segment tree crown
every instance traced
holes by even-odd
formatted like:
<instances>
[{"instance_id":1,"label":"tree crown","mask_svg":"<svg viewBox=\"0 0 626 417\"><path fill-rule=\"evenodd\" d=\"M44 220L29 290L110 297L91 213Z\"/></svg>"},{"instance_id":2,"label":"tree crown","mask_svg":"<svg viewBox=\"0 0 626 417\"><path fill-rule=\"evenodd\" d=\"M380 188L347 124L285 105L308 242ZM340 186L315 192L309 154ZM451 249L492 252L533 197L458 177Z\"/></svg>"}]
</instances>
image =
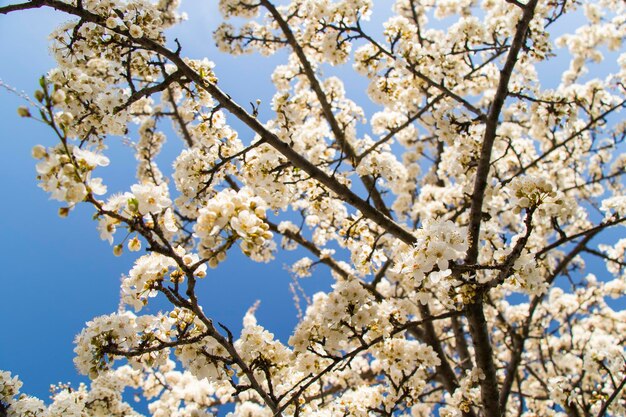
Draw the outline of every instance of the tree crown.
<instances>
[{"instance_id":1,"label":"tree crown","mask_svg":"<svg viewBox=\"0 0 626 417\"><path fill-rule=\"evenodd\" d=\"M18 108L18 114L47 124L56 144L34 146L38 185L61 203L63 217L79 204L92 206L100 237L113 245L113 253L145 251L121 282L121 310L92 319L76 338L75 366L93 381L76 389L58 388L49 405L19 392L22 383L8 372L0 372L0 411L10 416L139 415L121 396L126 387L140 388L154 416L208 416L232 409L232 416L595 416L626 414L625 311L606 301L625 294L624 255L626 240L613 241L606 232L626 221L624 123L617 114L625 106L626 56L621 49L626 30L626 4L618 0L583 4L566 0L396 1L381 31L373 34L364 24L373 8L369 0L296 0L280 5L268 0L219 0L223 21L213 34L219 49L232 54L289 52L271 76L276 91L270 103L239 103L219 86L220 72L210 59L186 58L184 45L165 36L181 19L176 1L116 0L35 0L0 7L2 14L47 7L73 16L50 36L57 66L41 79L32 108ZM248 310L239 336L204 312L200 288L210 287L211 273L235 250L260 263L272 262L282 251L298 248L309 253L290 267L301 315L289 340L279 340ZM109 164L106 149L111 136L132 136L137 162L135 183L127 189L110 193L98 169ZM368 102L357 103L346 93L343 79L324 75L324 69L343 64L368 81ZM566 50L569 65L556 88L544 89L538 69ZM184 146L173 162L173 175L164 175L156 162L169 128ZM296 280L322 272L330 270L335 282L327 292L301 293ZM618 56L615 72L594 78L593 63L604 60L603 51ZM585 20L573 31L553 39L551 27L571 15ZM167 302L168 310L149 315L143 308L156 297ZM606 272L586 269L586 256L604 260ZM443 28L432 21L444 18L450 23Z\"/></svg>"}]
</instances>

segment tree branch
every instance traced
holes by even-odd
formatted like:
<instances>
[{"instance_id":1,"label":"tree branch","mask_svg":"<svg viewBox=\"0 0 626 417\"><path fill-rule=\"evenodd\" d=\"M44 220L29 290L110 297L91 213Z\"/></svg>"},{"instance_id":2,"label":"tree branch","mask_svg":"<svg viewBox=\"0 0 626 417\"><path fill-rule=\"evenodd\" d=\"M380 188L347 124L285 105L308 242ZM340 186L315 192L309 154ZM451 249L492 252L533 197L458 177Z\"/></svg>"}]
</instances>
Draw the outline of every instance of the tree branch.
<instances>
[{"instance_id":1,"label":"tree branch","mask_svg":"<svg viewBox=\"0 0 626 417\"><path fill-rule=\"evenodd\" d=\"M529 25L532 19L537 0L531 0L525 8L522 16L517 25L516 32L504 66L500 72L500 77L497 89L487 117L484 136L474 184L469 218L468 235L470 245L465 259L467 264L475 264L478 258L483 201L488 179L492 151L496 136L501 111L508 93L508 85L519 54L525 41ZM466 307L466 311L475 352L476 364L485 376L480 381L482 403L486 417L502 417L502 410L500 406L498 385L491 344L486 320L484 315L482 299L476 299Z\"/></svg>"},{"instance_id":2,"label":"tree branch","mask_svg":"<svg viewBox=\"0 0 626 417\"><path fill-rule=\"evenodd\" d=\"M32 0L25 3L14 4L6 6L0 7L0 13L5 15L11 12L32 9L39 8L44 6L43 1L39 0Z\"/></svg>"}]
</instances>

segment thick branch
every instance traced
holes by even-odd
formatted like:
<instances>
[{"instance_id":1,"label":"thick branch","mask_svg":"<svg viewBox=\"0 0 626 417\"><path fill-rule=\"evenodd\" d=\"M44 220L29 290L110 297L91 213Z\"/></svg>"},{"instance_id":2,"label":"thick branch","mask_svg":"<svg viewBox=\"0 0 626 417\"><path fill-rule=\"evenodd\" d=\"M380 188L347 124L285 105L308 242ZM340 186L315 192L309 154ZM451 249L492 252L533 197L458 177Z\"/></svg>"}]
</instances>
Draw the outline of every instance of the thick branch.
<instances>
[{"instance_id":1,"label":"thick branch","mask_svg":"<svg viewBox=\"0 0 626 417\"><path fill-rule=\"evenodd\" d=\"M441 361L441 365L437 367L437 372L442 375L441 379L447 391L453 393L458 387L458 382L455 374L451 367L440 343L436 332L432 322L426 321L424 324L424 342L431 346ZM428 319L432 316L427 305L420 305L420 311L424 319Z\"/></svg>"},{"instance_id":2,"label":"thick branch","mask_svg":"<svg viewBox=\"0 0 626 417\"><path fill-rule=\"evenodd\" d=\"M455 390L459 388L457 377L452 368L444 351L434 326L432 320L426 320L432 317L428 305L420 305L420 311L424 321L423 325L424 327L423 338L424 342L432 348L440 359L440 365L435 369L439 380L441 380L446 390L451 394L453 394ZM470 409L469 411L463 413L463 417L475 417L474 411ZM456 318L456 316L452 316L451 318Z\"/></svg>"},{"instance_id":3,"label":"thick branch","mask_svg":"<svg viewBox=\"0 0 626 417\"><path fill-rule=\"evenodd\" d=\"M529 24L532 19L537 0L533 0L527 5L522 17L518 23L516 32L505 64L500 73L499 83L487 117L484 136L473 189L469 226L470 247L467 254L467 261L474 264L478 257L479 238L483 203L490 167L491 156L496 136L499 119L505 100L508 95L508 85L520 51L524 43Z\"/></svg>"},{"instance_id":4,"label":"thick branch","mask_svg":"<svg viewBox=\"0 0 626 417\"><path fill-rule=\"evenodd\" d=\"M534 13L537 0L531 0L525 8L522 16L517 25L516 32L504 66L500 72L500 78L496 92L487 117L484 136L473 190L468 231L470 244L466 257L466 263L475 264L478 258L483 201L490 169L491 154L494 144L501 111L508 93L508 85L520 51L525 41L529 25ZM493 357L493 353L487 323L484 315L482 299L475 299L466 309L470 330L475 350L476 364L485 376L480 382L482 403L486 417L502 417L502 411L500 406L498 385Z\"/></svg>"},{"instance_id":5,"label":"thick branch","mask_svg":"<svg viewBox=\"0 0 626 417\"><path fill-rule=\"evenodd\" d=\"M472 370L472 363L467 342L464 328L463 324L458 317L452 317L451 320L451 324L453 331L455 339L456 346L456 350L459 355L460 365L462 369L467 370Z\"/></svg>"},{"instance_id":6,"label":"thick branch","mask_svg":"<svg viewBox=\"0 0 626 417\"><path fill-rule=\"evenodd\" d=\"M35 0L24 3L14 4L2 7L0 7L0 14L7 14L11 12L30 9L38 8L43 6L43 2L39 0Z\"/></svg>"}]
</instances>

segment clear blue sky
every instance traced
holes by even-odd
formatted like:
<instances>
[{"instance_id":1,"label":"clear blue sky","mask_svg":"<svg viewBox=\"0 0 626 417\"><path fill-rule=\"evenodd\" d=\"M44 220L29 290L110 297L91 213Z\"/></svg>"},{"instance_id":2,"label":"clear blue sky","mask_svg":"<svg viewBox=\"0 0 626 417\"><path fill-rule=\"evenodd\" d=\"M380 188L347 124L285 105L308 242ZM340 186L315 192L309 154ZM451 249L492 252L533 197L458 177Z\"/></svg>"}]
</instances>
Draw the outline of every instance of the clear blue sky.
<instances>
[{"instance_id":1,"label":"clear blue sky","mask_svg":"<svg viewBox=\"0 0 626 417\"><path fill-rule=\"evenodd\" d=\"M108 242L100 241L90 207L77 208L66 220L55 214L59 205L36 185L34 164L29 152L35 144L54 145L54 138L43 125L17 116L15 109L24 103L23 99L0 89L0 124L2 128L0 159L0 185L3 195L0 211L0 255L3 267L0 280L0 369L10 370L24 381L24 392L47 399L49 384L61 381L75 384L82 380L73 368L73 339L87 321L98 315L111 313L117 309L120 277L132 266L133 256L114 257ZM289 252L270 264L254 264L234 249L227 262L215 271L211 271L199 291L205 310L212 317L238 331L243 314L258 298L263 302L257 314L261 323L285 341L296 322L295 312L288 286L290 279L284 265L302 256L303 252ZM273 66L284 59L284 55L268 59L257 56L234 58L217 53L211 35L219 17L214 1L195 2L188 21L176 33L183 46L183 54L197 59L206 56L217 63L216 70L222 88L242 104L261 98L268 107L272 94L270 75ZM47 51L47 35L57 24L68 18L60 14L43 11L33 11L0 17L0 80L31 96L37 85L37 79L54 65ZM110 192L125 191L133 183L135 168L132 151L114 139L110 142L110 166L101 170ZM347 85L348 95L360 104L365 96L365 81L352 77ZM161 167L167 172L180 143L176 137L169 137ZM303 282L309 289L329 286L329 272L321 266L314 281ZM561 69L550 64L541 76L548 83L555 83ZM247 142L252 137L248 131L241 129L241 137ZM375 15L378 22L383 20L384 13Z\"/></svg>"}]
</instances>

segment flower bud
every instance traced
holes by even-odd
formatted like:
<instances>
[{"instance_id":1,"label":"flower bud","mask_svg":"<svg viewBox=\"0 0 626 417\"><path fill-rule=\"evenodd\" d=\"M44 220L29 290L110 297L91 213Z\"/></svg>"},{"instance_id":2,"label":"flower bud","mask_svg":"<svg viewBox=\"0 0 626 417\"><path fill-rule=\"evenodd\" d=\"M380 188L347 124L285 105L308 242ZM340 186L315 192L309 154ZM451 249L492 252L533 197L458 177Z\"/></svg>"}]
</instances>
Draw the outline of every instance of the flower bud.
<instances>
[{"instance_id":1,"label":"flower bud","mask_svg":"<svg viewBox=\"0 0 626 417\"><path fill-rule=\"evenodd\" d=\"M36 159L43 159L46 155L47 153L45 147L41 145L37 145L32 148L31 153L32 157Z\"/></svg>"},{"instance_id":2,"label":"flower bud","mask_svg":"<svg viewBox=\"0 0 626 417\"><path fill-rule=\"evenodd\" d=\"M139 251L141 248L141 241L136 237L132 237L134 238L130 239L127 246L128 246L129 251L134 252Z\"/></svg>"},{"instance_id":3,"label":"flower bud","mask_svg":"<svg viewBox=\"0 0 626 417\"><path fill-rule=\"evenodd\" d=\"M63 89L58 89L53 93L51 98L53 104L58 104L64 102L66 99L66 94Z\"/></svg>"},{"instance_id":4,"label":"flower bud","mask_svg":"<svg viewBox=\"0 0 626 417\"><path fill-rule=\"evenodd\" d=\"M20 106L19 108L18 106L17 112L20 117L32 117L28 108L24 106Z\"/></svg>"},{"instance_id":5,"label":"flower bud","mask_svg":"<svg viewBox=\"0 0 626 417\"><path fill-rule=\"evenodd\" d=\"M141 38L143 35L143 31L140 26L136 25L137 24L132 24L131 26L130 24L129 32L130 36L134 38Z\"/></svg>"},{"instance_id":6,"label":"flower bud","mask_svg":"<svg viewBox=\"0 0 626 417\"><path fill-rule=\"evenodd\" d=\"M118 257L122 255L123 251L123 247L122 244L117 244L119 245L114 246L113 250L113 254Z\"/></svg>"},{"instance_id":7,"label":"flower bud","mask_svg":"<svg viewBox=\"0 0 626 417\"><path fill-rule=\"evenodd\" d=\"M117 20L115 16L109 16L106 20L105 24L107 28L111 29L115 29L118 25L118 24Z\"/></svg>"}]
</instances>

